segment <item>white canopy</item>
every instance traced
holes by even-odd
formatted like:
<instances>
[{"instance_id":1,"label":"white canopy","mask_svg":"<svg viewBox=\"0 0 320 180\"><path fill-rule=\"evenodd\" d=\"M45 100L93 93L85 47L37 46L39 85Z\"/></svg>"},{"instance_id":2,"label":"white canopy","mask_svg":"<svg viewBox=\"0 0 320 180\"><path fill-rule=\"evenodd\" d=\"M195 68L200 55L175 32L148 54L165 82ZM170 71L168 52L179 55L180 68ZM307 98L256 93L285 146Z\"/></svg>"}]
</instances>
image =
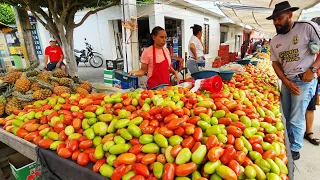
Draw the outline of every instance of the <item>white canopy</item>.
<instances>
[{"instance_id":1,"label":"white canopy","mask_svg":"<svg viewBox=\"0 0 320 180\"><path fill-rule=\"evenodd\" d=\"M218 0L221 2L217 4L219 7L227 17L236 23L242 23L250 26L257 30L262 31L265 33L275 33L275 28L271 20L266 20L266 18L272 14L273 9L277 3L284 1L282 0ZM288 0L292 7L297 7L301 8L293 13L293 20L297 20L299 17L303 9L307 9L312 7L318 3L319 3L319 0Z\"/></svg>"}]
</instances>

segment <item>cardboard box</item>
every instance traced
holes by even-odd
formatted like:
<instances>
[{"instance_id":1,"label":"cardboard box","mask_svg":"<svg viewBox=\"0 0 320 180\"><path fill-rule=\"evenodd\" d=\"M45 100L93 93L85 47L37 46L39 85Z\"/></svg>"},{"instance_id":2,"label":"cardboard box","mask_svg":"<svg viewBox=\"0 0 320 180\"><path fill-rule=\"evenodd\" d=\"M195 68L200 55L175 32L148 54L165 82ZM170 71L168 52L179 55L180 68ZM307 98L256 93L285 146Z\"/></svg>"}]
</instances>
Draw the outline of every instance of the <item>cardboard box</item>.
<instances>
[{"instance_id":1,"label":"cardboard box","mask_svg":"<svg viewBox=\"0 0 320 180\"><path fill-rule=\"evenodd\" d=\"M104 83L110 87L113 87L113 83L114 79L106 78L104 78Z\"/></svg>"},{"instance_id":2,"label":"cardboard box","mask_svg":"<svg viewBox=\"0 0 320 180\"><path fill-rule=\"evenodd\" d=\"M114 70L110 70L104 69L104 78L113 79L114 79Z\"/></svg>"},{"instance_id":3,"label":"cardboard box","mask_svg":"<svg viewBox=\"0 0 320 180\"><path fill-rule=\"evenodd\" d=\"M14 176L15 180L40 180L40 165L36 163L19 153L15 153L15 154L9 156L8 159L10 167L11 167L12 173Z\"/></svg>"}]
</instances>

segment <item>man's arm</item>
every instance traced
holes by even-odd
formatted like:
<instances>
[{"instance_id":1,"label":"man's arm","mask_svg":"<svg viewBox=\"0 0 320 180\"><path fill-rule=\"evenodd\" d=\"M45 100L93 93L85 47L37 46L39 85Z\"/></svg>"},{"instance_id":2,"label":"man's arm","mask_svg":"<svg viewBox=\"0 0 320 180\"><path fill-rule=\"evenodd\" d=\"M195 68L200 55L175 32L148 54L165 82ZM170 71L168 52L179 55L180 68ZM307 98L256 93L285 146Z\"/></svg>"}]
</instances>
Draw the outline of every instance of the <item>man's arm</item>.
<instances>
[{"instance_id":1,"label":"man's arm","mask_svg":"<svg viewBox=\"0 0 320 180\"><path fill-rule=\"evenodd\" d=\"M280 80L284 83L287 81L288 81L288 80L285 75L281 67L281 65L279 61L273 61L272 64L274 70Z\"/></svg>"},{"instance_id":2,"label":"man's arm","mask_svg":"<svg viewBox=\"0 0 320 180\"><path fill-rule=\"evenodd\" d=\"M61 51L60 60L58 61L57 66L58 67L60 67L60 65L64 58L64 54L63 53L61 49Z\"/></svg>"},{"instance_id":3,"label":"man's arm","mask_svg":"<svg viewBox=\"0 0 320 180\"><path fill-rule=\"evenodd\" d=\"M49 57L50 56L46 55L44 57L44 65L43 69L47 67Z\"/></svg>"}]
</instances>

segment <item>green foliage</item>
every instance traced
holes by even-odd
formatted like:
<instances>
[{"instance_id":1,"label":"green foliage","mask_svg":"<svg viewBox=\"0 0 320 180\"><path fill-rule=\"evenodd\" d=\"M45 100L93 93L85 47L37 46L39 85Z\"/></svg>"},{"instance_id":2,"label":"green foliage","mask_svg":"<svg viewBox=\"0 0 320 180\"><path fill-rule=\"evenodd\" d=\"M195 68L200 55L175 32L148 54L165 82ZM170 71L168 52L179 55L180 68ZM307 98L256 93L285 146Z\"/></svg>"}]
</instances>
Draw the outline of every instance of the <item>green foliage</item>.
<instances>
[{"instance_id":1,"label":"green foliage","mask_svg":"<svg viewBox=\"0 0 320 180\"><path fill-rule=\"evenodd\" d=\"M14 12L10 5L4 3L0 3L0 22L4 23L5 24L12 25L10 24L15 24L15 21Z\"/></svg>"}]
</instances>

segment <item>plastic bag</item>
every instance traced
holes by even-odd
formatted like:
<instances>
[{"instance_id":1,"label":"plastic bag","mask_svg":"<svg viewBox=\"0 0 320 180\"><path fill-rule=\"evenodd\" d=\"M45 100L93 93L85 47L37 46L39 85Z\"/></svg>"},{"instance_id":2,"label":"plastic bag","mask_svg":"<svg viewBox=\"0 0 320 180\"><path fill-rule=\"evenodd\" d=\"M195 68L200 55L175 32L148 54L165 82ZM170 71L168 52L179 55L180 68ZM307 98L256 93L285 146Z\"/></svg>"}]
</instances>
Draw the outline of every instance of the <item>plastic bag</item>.
<instances>
[{"instance_id":1,"label":"plastic bag","mask_svg":"<svg viewBox=\"0 0 320 180\"><path fill-rule=\"evenodd\" d=\"M235 71L236 74L243 74L245 70L242 65L238 64L227 64L223 66L219 69L223 71L227 70L234 71Z\"/></svg>"},{"instance_id":2,"label":"plastic bag","mask_svg":"<svg viewBox=\"0 0 320 180\"><path fill-rule=\"evenodd\" d=\"M315 54L319 52L320 48L320 42L315 43L317 42L310 42L309 44L309 48L312 53Z\"/></svg>"}]
</instances>

